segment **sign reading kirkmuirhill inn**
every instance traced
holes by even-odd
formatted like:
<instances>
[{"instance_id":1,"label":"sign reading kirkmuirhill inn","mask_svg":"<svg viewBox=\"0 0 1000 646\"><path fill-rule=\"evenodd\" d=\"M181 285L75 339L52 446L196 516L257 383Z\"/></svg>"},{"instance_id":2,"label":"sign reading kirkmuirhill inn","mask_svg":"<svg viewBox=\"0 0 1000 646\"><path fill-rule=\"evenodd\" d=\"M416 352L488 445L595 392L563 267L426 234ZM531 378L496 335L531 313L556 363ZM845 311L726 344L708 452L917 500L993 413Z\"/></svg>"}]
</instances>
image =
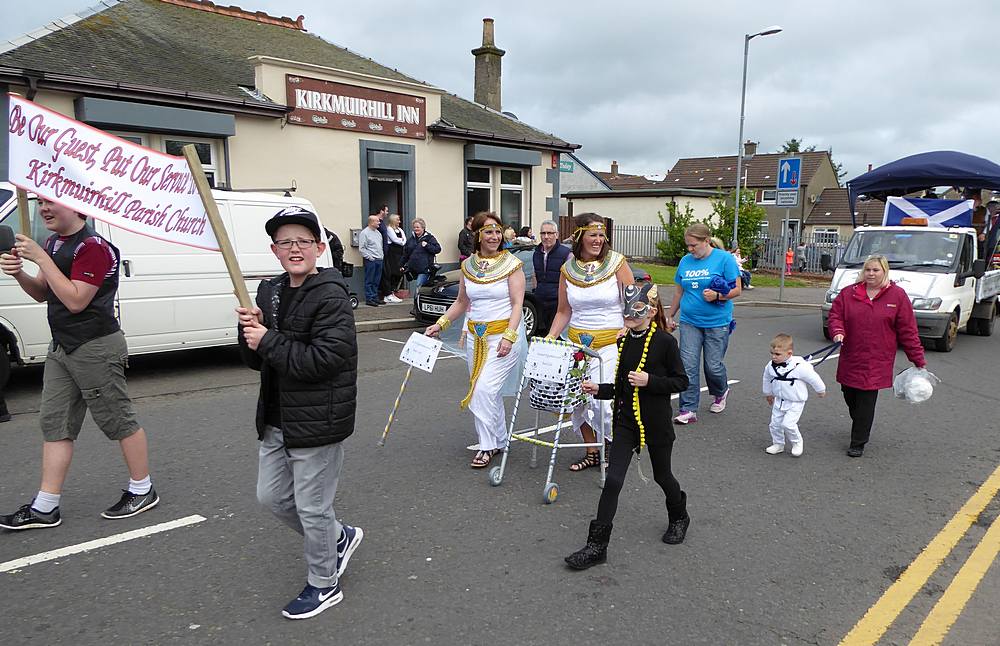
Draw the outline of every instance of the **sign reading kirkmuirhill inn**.
<instances>
[{"instance_id":1,"label":"sign reading kirkmuirhill inn","mask_svg":"<svg viewBox=\"0 0 1000 646\"><path fill-rule=\"evenodd\" d=\"M287 118L290 123L307 126L320 127L392 136L423 139L425 135L425 99L421 97L373 89L293 75L286 75L286 99L292 109Z\"/></svg>"}]
</instances>

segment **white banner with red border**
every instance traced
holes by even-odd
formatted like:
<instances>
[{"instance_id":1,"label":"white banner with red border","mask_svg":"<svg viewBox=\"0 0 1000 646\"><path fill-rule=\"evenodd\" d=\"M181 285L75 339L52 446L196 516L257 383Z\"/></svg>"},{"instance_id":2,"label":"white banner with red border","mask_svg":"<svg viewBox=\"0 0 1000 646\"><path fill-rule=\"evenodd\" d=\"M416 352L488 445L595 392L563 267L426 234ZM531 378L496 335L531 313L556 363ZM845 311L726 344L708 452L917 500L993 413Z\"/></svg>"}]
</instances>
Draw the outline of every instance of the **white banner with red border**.
<instances>
[{"instance_id":1,"label":"white banner with red border","mask_svg":"<svg viewBox=\"0 0 1000 646\"><path fill-rule=\"evenodd\" d=\"M172 156L129 142L55 112L15 94L9 94L9 181L18 187L119 228L169 242L210 250L219 251L219 247L185 158Z\"/></svg>"}]
</instances>

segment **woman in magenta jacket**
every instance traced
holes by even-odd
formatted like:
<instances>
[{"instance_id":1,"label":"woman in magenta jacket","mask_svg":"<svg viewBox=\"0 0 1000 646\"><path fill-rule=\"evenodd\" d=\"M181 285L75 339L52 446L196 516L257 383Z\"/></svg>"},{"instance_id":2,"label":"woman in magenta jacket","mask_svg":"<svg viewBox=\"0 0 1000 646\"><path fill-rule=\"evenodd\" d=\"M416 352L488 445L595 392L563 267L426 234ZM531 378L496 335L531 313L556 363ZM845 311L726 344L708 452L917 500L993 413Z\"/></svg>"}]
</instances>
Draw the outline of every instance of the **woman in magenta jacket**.
<instances>
[{"instance_id":1,"label":"woman in magenta jacket","mask_svg":"<svg viewBox=\"0 0 1000 646\"><path fill-rule=\"evenodd\" d=\"M897 347L901 346L911 362L920 369L926 364L910 299L902 288L889 280L887 259L883 256L871 256L865 261L860 281L843 289L834 300L828 321L829 332L834 340L842 343L836 378L840 384L852 419L851 441L847 456L860 457L869 438L879 389L892 387L894 365Z\"/></svg>"}]
</instances>

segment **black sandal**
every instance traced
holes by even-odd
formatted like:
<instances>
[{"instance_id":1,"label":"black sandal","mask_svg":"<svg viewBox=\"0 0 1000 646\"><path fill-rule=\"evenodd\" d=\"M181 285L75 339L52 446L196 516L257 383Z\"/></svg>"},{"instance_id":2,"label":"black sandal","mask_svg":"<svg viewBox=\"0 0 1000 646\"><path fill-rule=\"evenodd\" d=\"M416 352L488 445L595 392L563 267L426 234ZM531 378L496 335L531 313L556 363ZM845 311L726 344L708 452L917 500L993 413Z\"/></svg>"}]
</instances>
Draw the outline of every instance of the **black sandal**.
<instances>
[{"instance_id":1,"label":"black sandal","mask_svg":"<svg viewBox=\"0 0 1000 646\"><path fill-rule=\"evenodd\" d=\"M469 466L474 469L481 469L489 466L493 457L499 452L499 449L492 449L494 450L478 451Z\"/></svg>"},{"instance_id":2,"label":"black sandal","mask_svg":"<svg viewBox=\"0 0 1000 646\"><path fill-rule=\"evenodd\" d=\"M575 462L570 465L569 470L573 472L579 472L590 468L600 466L600 454L597 452L589 452L588 450L584 457Z\"/></svg>"}]
</instances>

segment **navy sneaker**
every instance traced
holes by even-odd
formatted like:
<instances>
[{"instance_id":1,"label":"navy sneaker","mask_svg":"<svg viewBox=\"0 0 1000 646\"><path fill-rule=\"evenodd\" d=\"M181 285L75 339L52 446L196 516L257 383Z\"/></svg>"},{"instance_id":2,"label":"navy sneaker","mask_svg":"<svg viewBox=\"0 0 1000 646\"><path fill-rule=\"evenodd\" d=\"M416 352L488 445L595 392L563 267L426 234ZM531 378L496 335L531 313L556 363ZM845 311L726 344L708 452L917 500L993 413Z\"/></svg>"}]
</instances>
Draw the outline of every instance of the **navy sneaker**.
<instances>
[{"instance_id":1,"label":"navy sneaker","mask_svg":"<svg viewBox=\"0 0 1000 646\"><path fill-rule=\"evenodd\" d=\"M364 533L360 527L354 527L342 524L342 532L337 545L337 574L338 578L344 574L347 565L352 555L363 539Z\"/></svg>"},{"instance_id":2,"label":"navy sneaker","mask_svg":"<svg viewBox=\"0 0 1000 646\"><path fill-rule=\"evenodd\" d=\"M149 492L145 494L137 494L131 493L127 490L122 490L123 494L117 503L105 511L101 513L101 516L107 519L122 519L131 517L148 510L152 508L158 504L159 500L158 496L152 487Z\"/></svg>"},{"instance_id":3,"label":"navy sneaker","mask_svg":"<svg viewBox=\"0 0 1000 646\"><path fill-rule=\"evenodd\" d=\"M8 515L0 516L0 527L10 530L24 530L29 529L55 527L61 524L60 512L58 507L54 508L51 512L45 513L41 512L31 507L31 504L25 504L18 509L15 513Z\"/></svg>"},{"instance_id":4,"label":"navy sneaker","mask_svg":"<svg viewBox=\"0 0 1000 646\"><path fill-rule=\"evenodd\" d=\"M282 610L282 615L289 619L306 619L317 615L343 600L343 594L338 581L333 587L325 588L318 588L307 584L301 593Z\"/></svg>"}]
</instances>

